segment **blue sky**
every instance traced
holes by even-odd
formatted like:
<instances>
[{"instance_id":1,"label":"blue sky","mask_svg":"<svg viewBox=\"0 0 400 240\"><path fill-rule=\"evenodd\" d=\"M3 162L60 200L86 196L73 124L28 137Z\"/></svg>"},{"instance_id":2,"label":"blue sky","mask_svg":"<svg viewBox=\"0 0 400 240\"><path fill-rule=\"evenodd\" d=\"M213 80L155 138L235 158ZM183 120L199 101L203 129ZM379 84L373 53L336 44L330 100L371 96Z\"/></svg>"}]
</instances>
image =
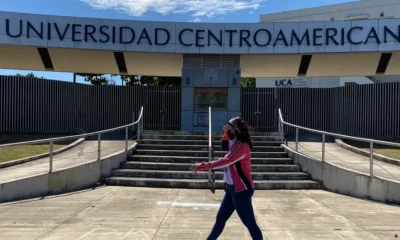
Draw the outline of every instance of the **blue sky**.
<instances>
[{"instance_id":1,"label":"blue sky","mask_svg":"<svg viewBox=\"0 0 400 240\"><path fill-rule=\"evenodd\" d=\"M209 22L258 22L260 14L272 13L347 2L351 2L353 0L187 0L108 0L0 0L0 11L7 11L42 14L82 17L104 18L136 20L163 21L177 21L188 22L192 21ZM52 79L68 81L72 81L73 73L39 72L34 72L36 76ZM0 75L13 75L17 73L25 74L33 71L11 70L0 69ZM82 83L82 78L77 80Z\"/></svg>"}]
</instances>

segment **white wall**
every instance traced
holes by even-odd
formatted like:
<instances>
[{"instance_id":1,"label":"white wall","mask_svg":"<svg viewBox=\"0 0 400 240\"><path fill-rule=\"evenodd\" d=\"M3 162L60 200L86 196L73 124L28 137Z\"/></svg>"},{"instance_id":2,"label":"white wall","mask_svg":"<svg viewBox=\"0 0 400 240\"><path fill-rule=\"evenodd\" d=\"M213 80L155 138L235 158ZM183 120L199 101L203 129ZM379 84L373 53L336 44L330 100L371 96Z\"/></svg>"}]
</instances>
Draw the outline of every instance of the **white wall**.
<instances>
[{"instance_id":1,"label":"white wall","mask_svg":"<svg viewBox=\"0 0 400 240\"><path fill-rule=\"evenodd\" d=\"M293 22L316 21L332 21L332 17L336 21L346 20L367 19L396 18L400 17L400 0L364 0L354 2L311 8L263 15L260 16L260 22ZM381 13L383 13L385 17L380 17Z\"/></svg>"},{"instance_id":2,"label":"white wall","mask_svg":"<svg viewBox=\"0 0 400 240\"><path fill-rule=\"evenodd\" d=\"M256 88L273 88L277 87L294 88L330 88L344 86L346 82L353 82L359 84L359 85L364 84L372 84L373 82L369 79L363 76L356 77L324 77L300 78L302 77L295 78L256 78ZM289 79L291 84L289 84ZM284 85L280 84L283 83Z\"/></svg>"}]
</instances>

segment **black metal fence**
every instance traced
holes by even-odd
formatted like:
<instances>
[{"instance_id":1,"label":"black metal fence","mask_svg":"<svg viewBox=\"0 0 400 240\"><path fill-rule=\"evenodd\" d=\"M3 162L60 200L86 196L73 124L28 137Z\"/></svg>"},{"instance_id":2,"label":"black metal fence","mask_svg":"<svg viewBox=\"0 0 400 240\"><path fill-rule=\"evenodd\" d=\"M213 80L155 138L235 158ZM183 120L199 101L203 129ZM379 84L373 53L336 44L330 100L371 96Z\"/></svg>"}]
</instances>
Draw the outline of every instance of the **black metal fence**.
<instances>
[{"instance_id":1,"label":"black metal fence","mask_svg":"<svg viewBox=\"0 0 400 240\"><path fill-rule=\"evenodd\" d=\"M139 86L129 87L106 85L108 86L97 86L32 78L8 76L0 76L0 132L73 132L78 127L90 132L106 129L130 123L137 119L141 106L145 106L144 128L150 130L180 130L181 114L181 91L179 87L151 87Z\"/></svg>"},{"instance_id":2,"label":"black metal fence","mask_svg":"<svg viewBox=\"0 0 400 240\"><path fill-rule=\"evenodd\" d=\"M372 84L351 86L334 88L294 88L290 89L280 88L273 89L269 88L249 89L242 89L242 100L241 104L242 112L242 117L252 125L256 131L266 132L277 131L277 114L276 109L281 108L284 115L285 121L310 128L344 134L355 136L400 136L400 83L383 83L381 84ZM287 129L288 133L294 131L293 129Z\"/></svg>"},{"instance_id":3,"label":"black metal fence","mask_svg":"<svg viewBox=\"0 0 400 240\"><path fill-rule=\"evenodd\" d=\"M132 87L114 86L96 86L32 78L5 76L0 76L0 132L72 132L78 127L90 132L114 127L130 123L136 119L141 106L145 106L144 128L150 130L181 130L181 87L154 87L136 86ZM282 109L286 121L303 126L311 128L356 136L400 136L400 83L384 83L320 89L312 88L297 88L293 89L275 88L242 89L241 102L242 116L257 132L272 132L277 131L277 107Z\"/></svg>"}]
</instances>

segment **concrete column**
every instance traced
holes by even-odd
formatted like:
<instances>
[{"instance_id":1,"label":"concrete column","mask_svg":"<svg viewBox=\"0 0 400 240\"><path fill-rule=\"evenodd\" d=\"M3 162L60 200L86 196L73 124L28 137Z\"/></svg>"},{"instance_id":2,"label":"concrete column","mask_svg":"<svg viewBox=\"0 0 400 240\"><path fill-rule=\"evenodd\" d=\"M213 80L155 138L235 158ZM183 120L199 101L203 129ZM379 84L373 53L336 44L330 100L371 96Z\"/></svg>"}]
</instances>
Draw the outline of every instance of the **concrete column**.
<instances>
[{"instance_id":1,"label":"concrete column","mask_svg":"<svg viewBox=\"0 0 400 240\"><path fill-rule=\"evenodd\" d=\"M193 101L194 97L193 80L194 82L193 73L193 69L191 68L183 68L182 71L182 88L181 95L182 93L181 102L181 130L184 131L189 131L189 132L193 131Z\"/></svg>"},{"instance_id":2,"label":"concrete column","mask_svg":"<svg viewBox=\"0 0 400 240\"><path fill-rule=\"evenodd\" d=\"M208 131L208 108L202 109L196 109L194 105L194 92L196 88L205 88L209 89L216 88L223 88L228 90L228 101L226 109L221 109L213 108L212 115L212 132L220 132L229 119L240 114L240 79L241 81L240 69L231 69L215 68L211 69L207 68L182 68L182 122L181 131L204 132Z\"/></svg>"}]
</instances>

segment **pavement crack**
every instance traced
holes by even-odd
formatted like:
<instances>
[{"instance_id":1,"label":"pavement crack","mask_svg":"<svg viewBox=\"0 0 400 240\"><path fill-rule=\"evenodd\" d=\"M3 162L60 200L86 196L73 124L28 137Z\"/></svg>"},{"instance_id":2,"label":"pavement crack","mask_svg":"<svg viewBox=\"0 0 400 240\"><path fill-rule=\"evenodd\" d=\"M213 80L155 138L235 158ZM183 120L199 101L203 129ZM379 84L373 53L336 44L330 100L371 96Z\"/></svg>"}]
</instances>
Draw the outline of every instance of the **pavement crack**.
<instances>
[{"instance_id":1,"label":"pavement crack","mask_svg":"<svg viewBox=\"0 0 400 240\"><path fill-rule=\"evenodd\" d=\"M155 233L152 239L153 240L155 239L158 233L158 232L163 224L166 217L169 211L173 204L176 200L179 194L180 190L177 190L177 192L173 200L169 206L162 220Z\"/></svg>"},{"instance_id":2,"label":"pavement crack","mask_svg":"<svg viewBox=\"0 0 400 240\"><path fill-rule=\"evenodd\" d=\"M74 218L88 209L92 208L92 206L94 206L98 203L104 199L109 196L120 188L116 188L111 191L110 192L99 199L93 202L91 202L85 207L83 209L72 216L66 219L52 229L48 232L37 238L36 240L39 240L44 238L59 228L64 224Z\"/></svg>"}]
</instances>

